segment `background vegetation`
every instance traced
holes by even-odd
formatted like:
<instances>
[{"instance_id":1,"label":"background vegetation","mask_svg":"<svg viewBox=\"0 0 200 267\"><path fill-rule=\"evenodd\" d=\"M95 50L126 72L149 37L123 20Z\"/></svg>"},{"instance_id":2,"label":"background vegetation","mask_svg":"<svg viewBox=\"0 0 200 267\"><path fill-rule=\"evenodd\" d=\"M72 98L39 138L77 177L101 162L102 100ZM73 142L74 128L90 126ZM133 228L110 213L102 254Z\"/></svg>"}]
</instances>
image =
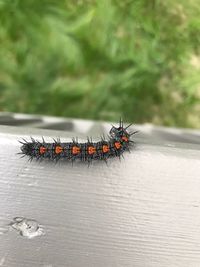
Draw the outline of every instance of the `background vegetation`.
<instances>
[{"instance_id":1,"label":"background vegetation","mask_svg":"<svg viewBox=\"0 0 200 267\"><path fill-rule=\"evenodd\" d=\"M0 0L0 111L48 114L62 116L112 120L118 120L121 115L125 120L137 123L150 122L157 124L186 127L200 127L200 81L199 77L200 65L200 4L199 0L80 0Z\"/></svg>"}]
</instances>

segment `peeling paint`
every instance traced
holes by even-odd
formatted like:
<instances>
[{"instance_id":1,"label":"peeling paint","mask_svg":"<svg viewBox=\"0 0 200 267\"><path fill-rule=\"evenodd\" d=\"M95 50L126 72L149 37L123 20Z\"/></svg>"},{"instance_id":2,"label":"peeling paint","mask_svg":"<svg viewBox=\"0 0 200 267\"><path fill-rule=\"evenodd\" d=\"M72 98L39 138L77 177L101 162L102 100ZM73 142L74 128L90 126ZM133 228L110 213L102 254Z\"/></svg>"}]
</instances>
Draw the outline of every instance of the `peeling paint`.
<instances>
[{"instance_id":1,"label":"peeling paint","mask_svg":"<svg viewBox=\"0 0 200 267\"><path fill-rule=\"evenodd\" d=\"M15 217L11 223L10 222L10 226L15 230L18 231L20 235L26 237L30 239L39 236L44 235L44 231L42 227L36 220L24 218L25 217Z\"/></svg>"}]
</instances>

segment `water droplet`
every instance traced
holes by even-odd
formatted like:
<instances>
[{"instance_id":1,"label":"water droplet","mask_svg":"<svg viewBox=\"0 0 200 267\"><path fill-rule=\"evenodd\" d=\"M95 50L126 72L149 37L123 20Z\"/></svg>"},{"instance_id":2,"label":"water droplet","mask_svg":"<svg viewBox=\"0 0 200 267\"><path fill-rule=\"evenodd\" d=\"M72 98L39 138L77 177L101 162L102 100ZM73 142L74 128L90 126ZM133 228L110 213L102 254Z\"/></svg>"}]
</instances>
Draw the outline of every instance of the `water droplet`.
<instances>
[{"instance_id":1,"label":"water droplet","mask_svg":"<svg viewBox=\"0 0 200 267\"><path fill-rule=\"evenodd\" d=\"M30 238L30 239L35 237L38 236L44 235L44 233L43 228L39 225L37 221L32 219L28 219L23 217L15 217L11 223L10 222L10 226L14 229L19 232L19 234L25 237Z\"/></svg>"}]
</instances>

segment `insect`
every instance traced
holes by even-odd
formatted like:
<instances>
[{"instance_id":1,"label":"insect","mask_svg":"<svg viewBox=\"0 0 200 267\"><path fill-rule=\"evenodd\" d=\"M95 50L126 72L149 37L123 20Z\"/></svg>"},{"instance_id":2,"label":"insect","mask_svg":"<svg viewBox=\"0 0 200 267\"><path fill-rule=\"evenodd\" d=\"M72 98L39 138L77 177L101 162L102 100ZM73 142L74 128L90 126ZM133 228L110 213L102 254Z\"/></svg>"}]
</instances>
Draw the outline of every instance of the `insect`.
<instances>
[{"instance_id":1,"label":"insect","mask_svg":"<svg viewBox=\"0 0 200 267\"><path fill-rule=\"evenodd\" d=\"M79 143L77 140L73 139L72 142L61 142L59 138L52 143L46 143L43 137L41 142L36 140L31 137L31 142L24 139L22 141L18 141L22 144L21 149L21 154L24 156L29 156L30 160L34 159L38 160L43 159L48 159L57 161L63 159L74 162L75 160L86 161L89 163L93 160L102 160L107 161L108 158L115 157L121 157L124 151L130 151L130 147L134 142L129 138L138 131L130 132L129 133L128 129L132 124L125 127L123 126L123 122L120 118L119 126L117 127L112 126L107 140L102 136L101 141L97 142L93 142L89 137L86 143Z\"/></svg>"}]
</instances>

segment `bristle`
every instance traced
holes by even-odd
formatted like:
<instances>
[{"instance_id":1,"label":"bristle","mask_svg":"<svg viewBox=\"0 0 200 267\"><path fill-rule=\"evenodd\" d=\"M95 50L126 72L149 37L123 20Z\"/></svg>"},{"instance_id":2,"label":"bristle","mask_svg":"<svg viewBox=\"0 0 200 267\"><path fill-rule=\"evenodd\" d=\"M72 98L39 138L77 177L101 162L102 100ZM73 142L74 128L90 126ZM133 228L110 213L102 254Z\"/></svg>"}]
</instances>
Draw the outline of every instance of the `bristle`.
<instances>
[{"instance_id":1,"label":"bristle","mask_svg":"<svg viewBox=\"0 0 200 267\"><path fill-rule=\"evenodd\" d=\"M126 130L131 126L134 124L132 123L129 124L129 125L124 128Z\"/></svg>"},{"instance_id":2,"label":"bristle","mask_svg":"<svg viewBox=\"0 0 200 267\"><path fill-rule=\"evenodd\" d=\"M121 117L120 116L119 127L123 128L123 121Z\"/></svg>"},{"instance_id":3,"label":"bristle","mask_svg":"<svg viewBox=\"0 0 200 267\"><path fill-rule=\"evenodd\" d=\"M139 132L140 131L135 131L128 134L130 135L131 136Z\"/></svg>"}]
</instances>

